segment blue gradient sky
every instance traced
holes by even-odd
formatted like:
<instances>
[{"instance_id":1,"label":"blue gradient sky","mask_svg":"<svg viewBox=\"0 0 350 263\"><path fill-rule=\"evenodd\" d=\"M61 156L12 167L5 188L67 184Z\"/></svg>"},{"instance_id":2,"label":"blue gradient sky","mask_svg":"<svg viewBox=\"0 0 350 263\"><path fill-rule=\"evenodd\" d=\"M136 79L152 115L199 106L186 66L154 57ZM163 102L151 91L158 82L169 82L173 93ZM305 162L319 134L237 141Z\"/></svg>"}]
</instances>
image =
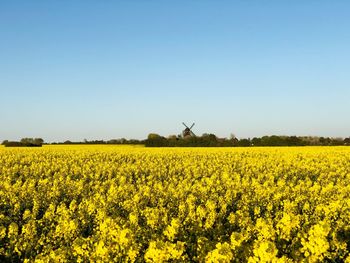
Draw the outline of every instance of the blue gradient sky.
<instances>
[{"instance_id":1,"label":"blue gradient sky","mask_svg":"<svg viewBox=\"0 0 350 263\"><path fill-rule=\"evenodd\" d=\"M181 122L197 122L194 131L198 134L209 132L228 137L232 132L239 138L276 134L288 135L350 136L349 110L350 84L350 1L165 1L137 0L131 1L0 1L0 140L7 139L15 140L24 137L42 137L47 141L121 138L145 138L150 131L164 135L181 133L182 127Z\"/></svg>"}]
</instances>

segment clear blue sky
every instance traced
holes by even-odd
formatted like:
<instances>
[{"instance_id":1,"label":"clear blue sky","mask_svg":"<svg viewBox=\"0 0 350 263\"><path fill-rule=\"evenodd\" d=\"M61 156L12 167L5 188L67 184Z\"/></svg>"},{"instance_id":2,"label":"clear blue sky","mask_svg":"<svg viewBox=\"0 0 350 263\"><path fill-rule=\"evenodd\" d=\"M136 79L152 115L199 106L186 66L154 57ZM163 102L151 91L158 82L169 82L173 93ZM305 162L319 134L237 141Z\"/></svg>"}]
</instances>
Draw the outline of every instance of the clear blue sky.
<instances>
[{"instance_id":1,"label":"clear blue sky","mask_svg":"<svg viewBox=\"0 0 350 263\"><path fill-rule=\"evenodd\" d=\"M350 92L350 1L201 1L197 0L175 1L136 0L121 1L16 1L0 1L0 140L7 139L15 140L24 137L42 137L47 141L122 138L145 138L151 131L162 135L179 134L183 128L180 122L195 123L194 132L200 134L208 132L227 137L233 132L239 138L267 135L293 135L350 136L349 104Z\"/></svg>"}]
</instances>

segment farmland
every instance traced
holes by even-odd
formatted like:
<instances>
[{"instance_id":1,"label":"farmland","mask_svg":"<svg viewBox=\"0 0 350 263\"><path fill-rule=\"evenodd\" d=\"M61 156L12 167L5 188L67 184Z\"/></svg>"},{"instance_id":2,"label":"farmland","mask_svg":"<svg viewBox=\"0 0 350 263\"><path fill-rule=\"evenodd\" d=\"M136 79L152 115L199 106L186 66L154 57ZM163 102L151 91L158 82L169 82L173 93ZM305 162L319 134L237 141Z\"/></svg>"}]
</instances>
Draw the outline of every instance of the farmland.
<instances>
[{"instance_id":1,"label":"farmland","mask_svg":"<svg viewBox=\"0 0 350 263\"><path fill-rule=\"evenodd\" d=\"M0 148L0 261L29 261L46 262L50 261L151 262L175 261L180 262L289 262L350 261L350 147L192 148L147 148L136 146L106 146L45 146L41 148Z\"/></svg>"}]
</instances>

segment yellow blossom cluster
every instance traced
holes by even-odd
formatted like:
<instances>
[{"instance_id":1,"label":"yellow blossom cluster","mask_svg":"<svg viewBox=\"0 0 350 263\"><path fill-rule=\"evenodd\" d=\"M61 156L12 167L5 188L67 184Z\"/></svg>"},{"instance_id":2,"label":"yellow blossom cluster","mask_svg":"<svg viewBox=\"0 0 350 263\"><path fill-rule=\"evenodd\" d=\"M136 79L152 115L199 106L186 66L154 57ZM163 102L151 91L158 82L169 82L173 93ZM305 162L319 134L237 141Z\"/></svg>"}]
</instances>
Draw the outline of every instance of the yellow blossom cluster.
<instances>
[{"instance_id":1,"label":"yellow blossom cluster","mask_svg":"<svg viewBox=\"0 0 350 263\"><path fill-rule=\"evenodd\" d=\"M228 148L149 148L130 146L45 146L41 148L0 148L0 261L13 262L222 262L350 262L350 147Z\"/></svg>"}]
</instances>

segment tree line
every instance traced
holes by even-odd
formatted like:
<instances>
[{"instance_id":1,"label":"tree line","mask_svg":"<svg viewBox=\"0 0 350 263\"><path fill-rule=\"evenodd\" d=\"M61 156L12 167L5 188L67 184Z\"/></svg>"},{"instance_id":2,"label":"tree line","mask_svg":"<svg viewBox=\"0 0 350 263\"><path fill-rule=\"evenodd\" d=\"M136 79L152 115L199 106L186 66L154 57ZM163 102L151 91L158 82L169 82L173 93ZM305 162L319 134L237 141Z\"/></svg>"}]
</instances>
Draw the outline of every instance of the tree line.
<instances>
[{"instance_id":1,"label":"tree line","mask_svg":"<svg viewBox=\"0 0 350 263\"><path fill-rule=\"evenodd\" d=\"M43 145L44 141L42 138L23 138L19 141L13 141L5 140L1 143L6 147L40 147Z\"/></svg>"},{"instance_id":2,"label":"tree line","mask_svg":"<svg viewBox=\"0 0 350 263\"><path fill-rule=\"evenodd\" d=\"M201 136L189 136L185 137L177 136L173 135L168 137L167 138L154 133L150 133L145 143L145 147L231 147L236 145L236 141L231 139L223 138L219 138L213 134L204 134Z\"/></svg>"},{"instance_id":3,"label":"tree line","mask_svg":"<svg viewBox=\"0 0 350 263\"><path fill-rule=\"evenodd\" d=\"M243 147L276 146L333 146L350 145L350 137L345 139L341 138L322 137L310 136L278 136L276 135L250 138L245 138L239 139L234 136L227 138L219 138L213 134L203 134L202 136L190 137L170 136L166 138L157 134L150 134L145 142L145 147Z\"/></svg>"},{"instance_id":4,"label":"tree line","mask_svg":"<svg viewBox=\"0 0 350 263\"><path fill-rule=\"evenodd\" d=\"M100 140L94 140L72 141L68 140L61 142L46 143L46 144L57 145L144 145L147 147L248 147L271 146L339 146L343 145L350 146L350 137L346 138L319 137L315 136L279 136L275 135L250 138L243 138L239 139L232 135L230 138L220 138L213 134L204 134L201 136L189 136L185 137L173 135L166 137L151 132L145 140L130 139L120 138L122 139ZM19 141L11 141L5 140L1 143L6 147L40 147L45 144L43 138L23 138Z\"/></svg>"}]
</instances>

